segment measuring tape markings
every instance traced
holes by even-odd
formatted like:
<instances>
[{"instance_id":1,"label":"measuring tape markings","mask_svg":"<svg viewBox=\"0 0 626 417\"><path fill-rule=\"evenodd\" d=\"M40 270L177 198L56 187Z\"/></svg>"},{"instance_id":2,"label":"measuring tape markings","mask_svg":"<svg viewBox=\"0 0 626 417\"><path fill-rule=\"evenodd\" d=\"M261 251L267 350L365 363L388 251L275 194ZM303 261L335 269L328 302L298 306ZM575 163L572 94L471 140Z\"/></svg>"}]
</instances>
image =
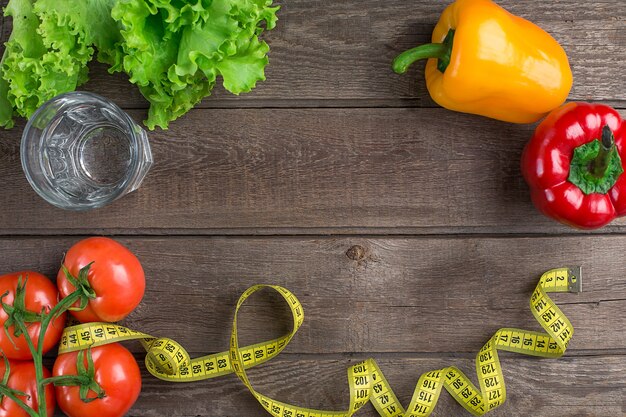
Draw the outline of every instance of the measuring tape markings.
<instances>
[{"instance_id":1,"label":"measuring tape markings","mask_svg":"<svg viewBox=\"0 0 626 417\"><path fill-rule=\"evenodd\" d=\"M433 412L443 387L462 406L473 415L480 416L504 403L506 399L506 391L497 349L533 356L556 358L563 355L573 335L573 326L547 294L555 292L580 292L582 281L580 267L553 269L543 274L530 299L530 310L545 332L530 331L513 328L500 328L480 350L476 357L475 364L480 388L473 384L463 372L454 366L427 372L421 375L407 410L403 408L377 364L372 358L350 366L347 371L350 395L349 409L345 411L323 411L294 406L273 399L255 390L249 380L245 370L274 358L286 347L305 320L303 308L296 296L283 287L272 285L255 285L247 289L237 301L228 351L192 359L180 344L169 338L158 338L111 323L86 323L68 327L64 330L59 347L59 354L126 340L139 340L147 353L145 361L148 371L157 378L172 382L189 382L218 377L234 372L266 410L277 417L349 417L370 401L382 417L427 417ZM265 288L273 289L278 292L288 304L293 317L293 328L287 335L268 341L239 348L237 325L239 309L253 293Z\"/></svg>"}]
</instances>

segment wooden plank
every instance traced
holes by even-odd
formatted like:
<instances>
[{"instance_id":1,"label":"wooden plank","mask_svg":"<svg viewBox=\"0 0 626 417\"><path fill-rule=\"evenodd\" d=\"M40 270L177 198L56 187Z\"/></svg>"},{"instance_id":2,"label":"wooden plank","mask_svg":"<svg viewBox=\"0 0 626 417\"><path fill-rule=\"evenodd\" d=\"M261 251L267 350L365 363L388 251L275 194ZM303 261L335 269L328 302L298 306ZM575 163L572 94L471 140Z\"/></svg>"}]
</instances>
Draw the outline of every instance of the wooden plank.
<instances>
[{"instance_id":1,"label":"wooden plank","mask_svg":"<svg viewBox=\"0 0 626 417\"><path fill-rule=\"evenodd\" d=\"M626 283L623 279L623 261L618 255L626 246L626 237L588 237L558 238L386 238L126 238L119 240L136 253L146 269L147 290L144 302L125 320L128 326L154 335L173 337L195 355L226 350L236 300L246 288L256 283L271 283L285 286L302 300L307 319L290 347L290 352L307 353L380 352L477 352L499 327L539 328L529 309L529 297L541 274L549 269L566 265L583 265L585 291L580 294L556 294L555 298L574 325L576 334L569 347L577 351L614 350L623 351L626 346L626 334L620 330L626 327ZM1 270L6 272L31 268L54 277L64 251L77 239L67 238L0 239ZM244 345L279 336L288 330L290 317L279 297L267 294L256 296L244 306L239 327Z\"/></svg>"},{"instance_id":2,"label":"wooden plank","mask_svg":"<svg viewBox=\"0 0 626 417\"><path fill-rule=\"evenodd\" d=\"M48 205L31 190L21 169L19 155L19 134L23 125L9 132L0 132L0 201L4 202L0 216L0 234L74 233L188 233L203 234L248 233L312 233L321 231L325 233L454 233L463 232L496 233L568 233L576 231L543 217L532 205L518 165L522 149L532 134L532 127L514 125L436 109L311 109L221 109L192 111L184 124L150 134L155 164L141 188L103 210L80 213L62 211ZM626 221L622 220L602 231L625 231ZM140 110L131 113L137 120L143 116Z\"/></svg>"},{"instance_id":3,"label":"wooden plank","mask_svg":"<svg viewBox=\"0 0 626 417\"><path fill-rule=\"evenodd\" d=\"M390 68L391 60L400 52L416 45L429 42L432 30L447 2L432 0L417 3L400 0L381 2L373 0L316 0L277 1L282 7L277 28L263 36L271 46L270 65L266 73L267 81L262 83L251 93L238 98L217 87L213 97L202 102L201 107L227 107L236 106L273 107L277 99L288 101L281 106L339 105L323 102L327 100L349 100L340 105L359 106L434 106L423 83L423 65L418 65L406 75L395 75ZM626 35L623 17L626 13L626 3L619 0L594 2L593 7L581 6L580 0L564 0L539 4L534 1L505 0L497 2L510 11L534 22L549 32L561 43L568 54L575 79L570 100L623 101L626 75L624 70ZM108 96L126 108L144 108L147 104L135 88L130 88L124 75L110 77L102 66L96 66L91 75L93 80L83 88Z\"/></svg>"},{"instance_id":4,"label":"wooden plank","mask_svg":"<svg viewBox=\"0 0 626 417\"><path fill-rule=\"evenodd\" d=\"M555 360L542 360L504 353L502 359L508 398L505 404L488 415L492 417L526 417L530 415L541 417L580 415L611 417L623 415L626 410L624 402L626 386L626 356L568 357ZM348 407L348 393L345 370L350 364L368 356L358 355L333 359L284 355L267 364L249 371L252 383L260 392L291 404L327 410L342 410ZM188 384L167 384L144 373L142 394L129 415L136 416L225 416L238 417L263 415L263 410L241 382L234 376ZM476 382L473 357L442 355L430 358L412 357L396 357L377 354L376 360L404 406L408 405L420 373L454 364L466 372ZM469 415L444 391L432 416L464 417ZM360 417L380 417L369 403L354 416Z\"/></svg>"}]
</instances>

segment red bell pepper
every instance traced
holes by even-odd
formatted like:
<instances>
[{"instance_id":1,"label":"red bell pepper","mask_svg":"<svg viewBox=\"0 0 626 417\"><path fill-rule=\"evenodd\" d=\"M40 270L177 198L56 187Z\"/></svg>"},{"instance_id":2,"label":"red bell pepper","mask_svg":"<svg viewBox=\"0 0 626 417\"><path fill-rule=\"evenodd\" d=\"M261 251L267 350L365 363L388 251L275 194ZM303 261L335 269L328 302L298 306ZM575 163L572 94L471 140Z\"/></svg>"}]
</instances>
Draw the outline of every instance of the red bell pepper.
<instances>
[{"instance_id":1,"label":"red bell pepper","mask_svg":"<svg viewBox=\"0 0 626 417\"><path fill-rule=\"evenodd\" d=\"M626 177L623 173L626 159L626 133L622 128L622 121L617 111L608 106L585 103L568 103L550 113L540 124L522 154L522 173L530 188L532 200L537 208L546 215L571 226L583 229L594 229L606 225L615 218L626 214Z\"/></svg>"}]
</instances>

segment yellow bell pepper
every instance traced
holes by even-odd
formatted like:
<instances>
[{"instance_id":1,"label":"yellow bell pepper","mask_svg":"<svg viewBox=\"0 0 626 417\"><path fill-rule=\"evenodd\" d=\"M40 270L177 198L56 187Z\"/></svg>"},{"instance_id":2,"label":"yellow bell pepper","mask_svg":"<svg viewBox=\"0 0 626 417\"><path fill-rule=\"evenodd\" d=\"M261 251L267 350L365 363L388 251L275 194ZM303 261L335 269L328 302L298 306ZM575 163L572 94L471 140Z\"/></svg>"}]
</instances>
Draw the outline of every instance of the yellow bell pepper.
<instances>
[{"instance_id":1,"label":"yellow bell pepper","mask_svg":"<svg viewBox=\"0 0 626 417\"><path fill-rule=\"evenodd\" d=\"M511 14L490 0L457 0L446 8L432 34L432 43L414 48L399 55L393 62L393 70L398 73L404 73L412 63L420 59L429 58L426 66L425 75L428 91L435 102L447 109L481 115L500 120L517 123L532 123L559 106L566 100L572 85L572 74L565 51L549 34L531 22Z\"/></svg>"}]
</instances>

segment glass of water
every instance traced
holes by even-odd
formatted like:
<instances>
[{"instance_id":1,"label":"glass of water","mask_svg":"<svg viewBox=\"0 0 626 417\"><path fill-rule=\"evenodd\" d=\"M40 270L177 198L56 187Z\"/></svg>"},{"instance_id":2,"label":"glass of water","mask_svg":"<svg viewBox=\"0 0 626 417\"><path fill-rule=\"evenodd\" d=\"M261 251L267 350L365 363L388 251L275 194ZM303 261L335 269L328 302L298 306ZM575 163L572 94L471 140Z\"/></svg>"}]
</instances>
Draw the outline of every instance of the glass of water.
<instances>
[{"instance_id":1,"label":"glass of water","mask_svg":"<svg viewBox=\"0 0 626 417\"><path fill-rule=\"evenodd\" d=\"M21 162L28 181L36 192L47 201L57 207L72 210L86 210L101 207L138 188L153 162L147 135L128 115L112 102L95 94L84 92L72 92L55 97L41 106L29 120L23 133L21 145Z\"/></svg>"}]
</instances>

